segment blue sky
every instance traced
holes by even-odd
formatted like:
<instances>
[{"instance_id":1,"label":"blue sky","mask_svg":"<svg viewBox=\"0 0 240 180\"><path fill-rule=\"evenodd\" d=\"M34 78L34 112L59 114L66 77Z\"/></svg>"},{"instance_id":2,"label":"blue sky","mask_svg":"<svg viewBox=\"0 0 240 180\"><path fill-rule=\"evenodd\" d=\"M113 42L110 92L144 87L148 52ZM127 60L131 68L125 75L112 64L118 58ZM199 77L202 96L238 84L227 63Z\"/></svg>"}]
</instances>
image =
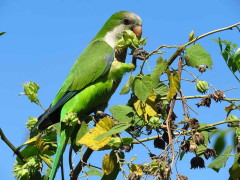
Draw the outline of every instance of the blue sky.
<instances>
[{"instance_id":1,"label":"blue sky","mask_svg":"<svg viewBox=\"0 0 240 180\"><path fill-rule=\"evenodd\" d=\"M38 117L42 112L40 108L28 101L26 97L18 95L23 91L21 84L27 81L34 81L41 86L39 97L43 105L46 107L50 104L74 62L89 42L96 34L107 19L114 13L118 11L125 10L131 11L136 13L143 19L143 37L148 37L148 42L145 48L148 51L152 51L163 44L170 45L177 45L187 43L189 32L194 29L197 36L209 31L231 25L240 21L240 16L239 12L240 2L237 0L204 0L195 2L190 0L177 1L177 0L162 1L158 0L148 1L140 0L136 1L130 0L115 1L73 0L53 0L49 1L45 0L38 1L22 0L0 0L0 32L7 31L5 35L0 37L0 76L1 86L0 90L1 98L1 115L0 126L8 138L15 146L19 146L27 139L28 133L24 124L30 116ZM217 87L223 90L240 86L229 71L219 53L218 45L209 40L214 39L220 36L225 39L235 42L240 46L240 34L235 30L220 33L216 35L209 36L204 40L199 41L210 53L214 61L213 70L209 71L200 77L205 80ZM191 179L227 179L229 164L227 164L227 168L217 173L210 169L194 170L190 170L189 161L193 155L189 154L184 161L179 163L177 167L180 174L185 174ZM0 169L1 167L0 179L14 179L11 172L14 159L13 154L9 148L0 140ZM194 107L201 115L192 115L200 119L204 123L221 121L226 116L222 108L228 104L224 103L214 105L211 109L203 108L198 109ZM119 96L119 89L109 102L109 107L118 104L125 104L129 96ZM187 83L188 88L183 87L185 95L197 95L193 84ZM227 97L239 97L239 88L226 93ZM127 156L131 157L135 154L143 154L147 152L140 145L135 152ZM157 58L157 55L149 60L149 66L152 69ZM95 153L92 159L100 163L99 153ZM138 162L139 163L145 161L140 156ZM128 75L126 75L122 82L126 82ZM197 101L193 101L189 103L194 106ZM180 105L179 108L179 117L179 121L181 117ZM192 72L197 72L193 69L188 69ZM166 53L165 58L170 56ZM159 153L158 149L153 152ZM150 141L147 145L153 144ZM170 50L165 50L170 53ZM145 70L147 74L147 67Z\"/></svg>"}]
</instances>

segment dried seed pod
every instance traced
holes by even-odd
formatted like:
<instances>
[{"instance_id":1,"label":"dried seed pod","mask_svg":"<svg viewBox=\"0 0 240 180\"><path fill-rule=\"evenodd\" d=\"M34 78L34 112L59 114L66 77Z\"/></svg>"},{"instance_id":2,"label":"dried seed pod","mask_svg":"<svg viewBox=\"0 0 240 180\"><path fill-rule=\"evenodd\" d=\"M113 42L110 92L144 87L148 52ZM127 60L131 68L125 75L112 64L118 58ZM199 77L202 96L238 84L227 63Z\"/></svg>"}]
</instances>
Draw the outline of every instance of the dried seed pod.
<instances>
[{"instance_id":1,"label":"dried seed pod","mask_svg":"<svg viewBox=\"0 0 240 180\"><path fill-rule=\"evenodd\" d=\"M168 134L165 130L162 137L162 139L168 144L169 143L169 139Z\"/></svg>"},{"instance_id":2,"label":"dried seed pod","mask_svg":"<svg viewBox=\"0 0 240 180\"><path fill-rule=\"evenodd\" d=\"M210 107L211 103L211 98L209 97L205 97L200 101L202 102L195 104L199 107L198 108L201 106L203 106Z\"/></svg>"},{"instance_id":3,"label":"dried seed pod","mask_svg":"<svg viewBox=\"0 0 240 180\"><path fill-rule=\"evenodd\" d=\"M140 180L141 177L135 173L133 172L129 174L128 179L129 180Z\"/></svg>"},{"instance_id":4,"label":"dried seed pod","mask_svg":"<svg viewBox=\"0 0 240 180\"><path fill-rule=\"evenodd\" d=\"M162 180L169 179L171 172L171 167L163 163L161 167L159 168L163 170L160 171L159 179Z\"/></svg>"},{"instance_id":5,"label":"dried seed pod","mask_svg":"<svg viewBox=\"0 0 240 180\"><path fill-rule=\"evenodd\" d=\"M208 159L211 157L216 156L217 155L215 150L211 148L207 148L204 153L205 158Z\"/></svg>"},{"instance_id":6,"label":"dried seed pod","mask_svg":"<svg viewBox=\"0 0 240 180\"><path fill-rule=\"evenodd\" d=\"M158 113L162 113L162 109L164 108L164 105L162 101L159 101L159 102L155 104L155 106L157 110Z\"/></svg>"},{"instance_id":7,"label":"dried seed pod","mask_svg":"<svg viewBox=\"0 0 240 180\"><path fill-rule=\"evenodd\" d=\"M192 157L190 164L191 162L191 169L201 168L205 168L205 164L203 158L199 157L194 157L193 159Z\"/></svg>"},{"instance_id":8,"label":"dried seed pod","mask_svg":"<svg viewBox=\"0 0 240 180\"><path fill-rule=\"evenodd\" d=\"M157 148L161 149L165 149L165 144L164 140L160 139L161 138L156 138L154 141L154 147Z\"/></svg>"},{"instance_id":9,"label":"dried seed pod","mask_svg":"<svg viewBox=\"0 0 240 180\"><path fill-rule=\"evenodd\" d=\"M188 177L187 176L178 174L177 176L177 180L188 180Z\"/></svg>"},{"instance_id":10,"label":"dried seed pod","mask_svg":"<svg viewBox=\"0 0 240 180\"><path fill-rule=\"evenodd\" d=\"M130 152L133 148L133 144L129 145L131 146L123 146L123 147L125 151L126 152Z\"/></svg>"},{"instance_id":11,"label":"dried seed pod","mask_svg":"<svg viewBox=\"0 0 240 180\"><path fill-rule=\"evenodd\" d=\"M225 93L224 95L223 91L219 90L215 90L213 94L211 94L211 97L217 102L218 102L224 99L225 97Z\"/></svg>"},{"instance_id":12,"label":"dried seed pod","mask_svg":"<svg viewBox=\"0 0 240 180\"><path fill-rule=\"evenodd\" d=\"M199 145L204 144L204 139L205 139L204 135L199 132L198 132L194 133L194 135L192 136L192 140L195 144Z\"/></svg>"},{"instance_id":13,"label":"dried seed pod","mask_svg":"<svg viewBox=\"0 0 240 180\"><path fill-rule=\"evenodd\" d=\"M190 141L186 140L184 141L183 141L180 147L182 151L183 150L185 152L189 152L190 148Z\"/></svg>"},{"instance_id":14,"label":"dried seed pod","mask_svg":"<svg viewBox=\"0 0 240 180\"><path fill-rule=\"evenodd\" d=\"M208 67L207 65L200 65L197 67L199 72L204 73L202 72L207 72L205 71L209 68Z\"/></svg>"},{"instance_id":15,"label":"dried seed pod","mask_svg":"<svg viewBox=\"0 0 240 180\"><path fill-rule=\"evenodd\" d=\"M191 129L196 129L200 127L199 122L196 118L193 118L189 119L188 123Z\"/></svg>"},{"instance_id":16,"label":"dried seed pod","mask_svg":"<svg viewBox=\"0 0 240 180\"><path fill-rule=\"evenodd\" d=\"M196 153L194 152L196 152L198 148L197 144L192 141L190 141L190 147L189 148L190 152Z\"/></svg>"},{"instance_id":17,"label":"dried seed pod","mask_svg":"<svg viewBox=\"0 0 240 180\"><path fill-rule=\"evenodd\" d=\"M175 130L179 127L178 126L177 124L172 124L171 128L173 129L171 130Z\"/></svg>"}]
</instances>

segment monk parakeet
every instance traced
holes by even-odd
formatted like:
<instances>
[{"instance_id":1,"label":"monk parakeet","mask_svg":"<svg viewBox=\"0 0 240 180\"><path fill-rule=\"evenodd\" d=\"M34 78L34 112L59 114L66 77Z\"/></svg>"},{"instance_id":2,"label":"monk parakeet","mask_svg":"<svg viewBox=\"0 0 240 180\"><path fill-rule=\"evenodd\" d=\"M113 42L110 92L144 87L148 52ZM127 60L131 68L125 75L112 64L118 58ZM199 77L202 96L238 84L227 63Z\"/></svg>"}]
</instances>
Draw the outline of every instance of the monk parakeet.
<instances>
[{"instance_id":1,"label":"monk parakeet","mask_svg":"<svg viewBox=\"0 0 240 180\"><path fill-rule=\"evenodd\" d=\"M119 39L121 33L126 30L130 30L134 32L139 39L142 33L142 21L139 16L131 12L125 11L114 13L103 26L102 28L82 53L76 61L67 77L50 106L43 115L40 116L36 125L40 131L55 123L60 122L68 112L76 113L80 120L90 114L97 111L103 111L106 107L110 98L113 94L118 86L124 74L135 69L135 63L125 63L125 60L127 52L127 48L119 49L116 47L116 43ZM74 127L69 129L69 127L61 123L60 137L56 154L49 180L53 180L68 141L74 130Z\"/></svg>"}]
</instances>

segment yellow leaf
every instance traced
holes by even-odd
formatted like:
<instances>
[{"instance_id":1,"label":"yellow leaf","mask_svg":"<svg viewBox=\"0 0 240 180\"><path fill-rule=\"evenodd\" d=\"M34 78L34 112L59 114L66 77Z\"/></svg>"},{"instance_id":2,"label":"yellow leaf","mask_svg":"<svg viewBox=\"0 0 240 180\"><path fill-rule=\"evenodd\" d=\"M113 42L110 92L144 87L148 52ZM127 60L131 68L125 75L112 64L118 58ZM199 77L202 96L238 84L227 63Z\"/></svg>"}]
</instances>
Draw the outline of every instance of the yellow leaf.
<instances>
[{"instance_id":1,"label":"yellow leaf","mask_svg":"<svg viewBox=\"0 0 240 180\"><path fill-rule=\"evenodd\" d=\"M134 107L138 115L138 116L143 117L144 117L145 121L148 122L149 117L151 117L157 115L157 110L155 106L155 103L156 95L152 92L149 96L145 103L144 103L139 100L138 100L134 103Z\"/></svg>"},{"instance_id":2,"label":"yellow leaf","mask_svg":"<svg viewBox=\"0 0 240 180\"><path fill-rule=\"evenodd\" d=\"M137 175L141 177L143 174L143 165L133 164L132 164L130 168L130 172L133 173L133 172Z\"/></svg>"},{"instance_id":3,"label":"yellow leaf","mask_svg":"<svg viewBox=\"0 0 240 180\"><path fill-rule=\"evenodd\" d=\"M41 158L46 164L49 168L52 168L52 164L50 158L40 155Z\"/></svg>"},{"instance_id":4,"label":"yellow leaf","mask_svg":"<svg viewBox=\"0 0 240 180\"><path fill-rule=\"evenodd\" d=\"M34 137L28 140L23 144L21 146L27 145L31 143L36 141L37 139L37 137Z\"/></svg>"},{"instance_id":5,"label":"yellow leaf","mask_svg":"<svg viewBox=\"0 0 240 180\"><path fill-rule=\"evenodd\" d=\"M36 143L35 143L37 147L40 147L42 144L42 136L41 138L42 133L39 133L36 137Z\"/></svg>"},{"instance_id":6,"label":"yellow leaf","mask_svg":"<svg viewBox=\"0 0 240 180\"><path fill-rule=\"evenodd\" d=\"M102 119L97 123L95 128L89 130L89 132L84 135L78 142L78 143L83 144L95 151L106 149L106 147L104 146L108 145L109 141L111 138L111 136L109 136L105 137L98 141L94 140L95 138L104 133L108 131L113 127L114 123L114 122L111 118L107 118L107 117Z\"/></svg>"},{"instance_id":7,"label":"yellow leaf","mask_svg":"<svg viewBox=\"0 0 240 180\"><path fill-rule=\"evenodd\" d=\"M45 145L42 150L41 153L41 154L45 154L47 150L48 150L50 146L49 145Z\"/></svg>"},{"instance_id":8,"label":"yellow leaf","mask_svg":"<svg viewBox=\"0 0 240 180\"><path fill-rule=\"evenodd\" d=\"M170 72L170 70L167 70L167 73L169 81L169 87L170 85L169 90L167 95L167 99L168 101L170 100L176 95L180 88L180 79L179 75L177 71L173 71L173 73Z\"/></svg>"},{"instance_id":9,"label":"yellow leaf","mask_svg":"<svg viewBox=\"0 0 240 180\"><path fill-rule=\"evenodd\" d=\"M109 175L114 169L114 160L111 158L112 157L107 154L105 154L104 158L103 156L102 167L102 172L103 170L104 174Z\"/></svg>"},{"instance_id":10,"label":"yellow leaf","mask_svg":"<svg viewBox=\"0 0 240 180\"><path fill-rule=\"evenodd\" d=\"M136 161L137 155L136 155L132 157L130 161L133 162L135 159Z\"/></svg>"}]
</instances>

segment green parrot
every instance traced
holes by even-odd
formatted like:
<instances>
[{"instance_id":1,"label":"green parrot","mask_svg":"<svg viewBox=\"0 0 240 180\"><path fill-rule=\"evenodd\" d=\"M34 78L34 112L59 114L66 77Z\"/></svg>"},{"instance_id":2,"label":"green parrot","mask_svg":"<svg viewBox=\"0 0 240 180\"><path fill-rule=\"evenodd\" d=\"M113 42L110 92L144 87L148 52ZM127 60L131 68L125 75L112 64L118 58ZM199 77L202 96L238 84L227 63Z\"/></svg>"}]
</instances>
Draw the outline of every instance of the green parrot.
<instances>
[{"instance_id":1,"label":"green parrot","mask_svg":"<svg viewBox=\"0 0 240 180\"><path fill-rule=\"evenodd\" d=\"M135 62L129 63L125 63L127 52L127 48L123 49L116 49L116 43L119 39L119 35L125 30L132 30L139 39L142 33L142 21L139 16L131 12L125 11L121 11L112 15L82 53L76 61L67 77L50 106L38 119L38 121L35 126L41 131L53 124L61 121L68 112L76 113L81 121L81 118L98 111L103 111L107 106L109 100L118 86L124 74L135 69ZM60 136L56 155L50 175L49 180L53 180L56 174L59 164L68 141L74 131L74 127L70 129L62 124L61 123Z\"/></svg>"}]
</instances>

